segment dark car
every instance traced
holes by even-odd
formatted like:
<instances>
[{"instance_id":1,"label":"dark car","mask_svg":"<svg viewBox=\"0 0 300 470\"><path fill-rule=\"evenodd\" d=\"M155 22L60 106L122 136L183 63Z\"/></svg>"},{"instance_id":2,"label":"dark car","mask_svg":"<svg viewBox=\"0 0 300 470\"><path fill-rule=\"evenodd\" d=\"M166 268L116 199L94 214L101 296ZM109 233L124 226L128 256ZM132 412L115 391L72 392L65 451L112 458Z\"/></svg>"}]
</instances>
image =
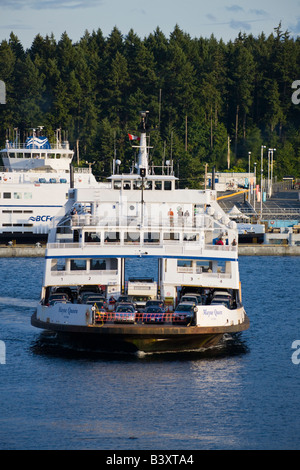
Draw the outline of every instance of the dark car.
<instances>
[{"instance_id":1,"label":"dark car","mask_svg":"<svg viewBox=\"0 0 300 470\"><path fill-rule=\"evenodd\" d=\"M198 294L186 294L182 296L180 300L180 303L185 302L199 304L201 305L202 303L202 297Z\"/></svg>"},{"instance_id":2,"label":"dark car","mask_svg":"<svg viewBox=\"0 0 300 470\"><path fill-rule=\"evenodd\" d=\"M103 296L99 296L95 294L88 295L90 296L85 297L84 303L89 305L94 304L100 305L105 307L107 310L107 303L104 297Z\"/></svg>"},{"instance_id":3,"label":"dark car","mask_svg":"<svg viewBox=\"0 0 300 470\"><path fill-rule=\"evenodd\" d=\"M194 303L190 303L184 302L185 303L181 303L176 307L175 311L172 315L172 323L178 325L190 325L194 322L195 314L197 310L197 308Z\"/></svg>"},{"instance_id":4,"label":"dark car","mask_svg":"<svg viewBox=\"0 0 300 470\"><path fill-rule=\"evenodd\" d=\"M92 303L90 302L91 300L105 302L106 304L106 300L105 297L101 295L94 292L89 292L87 291L83 293L80 296L79 302L83 304L88 304Z\"/></svg>"},{"instance_id":5,"label":"dark car","mask_svg":"<svg viewBox=\"0 0 300 470\"><path fill-rule=\"evenodd\" d=\"M145 311L142 315L142 319L143 323L164 323L165 319L165 311L163 308L156 306L150 306L145 309Z\"/></svg>"},{"instance_id":6,"label":"dark car","mask_svg":"<svg viewBox=\"0 0 300 470\"><path fill-rule=\"evenodd\" d=\"M164 300L148 300L146 303L145 307L146 309L150 307L155 307L160 308L164 310L165 310Z\"/></svg>"},{"instance_id":7,"label":"dark car","mask_svg":"<svg viewBox=\"0 0 300 470\"><path fill-rule=\"evenodd\" d=\"M48 301L48 305L53 305L56 303L61 302L65 303L69 302L69 299L67 294L57 293L55 293L50 295Z\"/></svg>"}]
</instances>

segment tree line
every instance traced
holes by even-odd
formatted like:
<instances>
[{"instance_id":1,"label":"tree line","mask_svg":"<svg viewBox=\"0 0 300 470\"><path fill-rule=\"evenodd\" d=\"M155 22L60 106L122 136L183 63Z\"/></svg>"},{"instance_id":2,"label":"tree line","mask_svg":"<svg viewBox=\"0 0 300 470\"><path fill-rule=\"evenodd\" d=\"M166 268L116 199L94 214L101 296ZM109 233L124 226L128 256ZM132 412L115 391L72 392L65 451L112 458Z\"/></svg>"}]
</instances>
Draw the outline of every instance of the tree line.
<instances>
[{"instance_id":1,"label":"tree line","mask_svg":"<svg viewBox=\"0 0 300 470\"><path fill-rule=\"evenodd\" d=\"M76 152L75 162L80 165L93 162L93 171L101 180L110 175L114 156L121 160L121 171L126 172L132 167L133 151L127 134L137 132L140 110L149 110L149 122L151 129L151 161L158 166L163 159L172 159L176 172L185 186L198 187L203 179L205 164L220 171L248 171L248 156L251 151L251 172L256 162L259 172L261 146L276 148L274 156L274 173L279 179L288 174L300 178L300 105L292 103L292 83L300 77L300 39L291 37L288 31L283 32L280 23L268 37L263 33L256 37L240 33L234 41L225 42L214 38L192 37L177 25L167 38L159 28L142 39L132 30L124 37L116 26L108 37L104 37L101 30L86 33L74 44L65 31L57 42L53 35L42 37L39 33L34 39L30 48L25 50L15 34L0 43L0 79L6 83L7 104L0 106L0 142L2 146L16 127L23 136L30 128L42 125L50 135L58 128L66 130L71 146Z\"/></svg>"}]
</instances>

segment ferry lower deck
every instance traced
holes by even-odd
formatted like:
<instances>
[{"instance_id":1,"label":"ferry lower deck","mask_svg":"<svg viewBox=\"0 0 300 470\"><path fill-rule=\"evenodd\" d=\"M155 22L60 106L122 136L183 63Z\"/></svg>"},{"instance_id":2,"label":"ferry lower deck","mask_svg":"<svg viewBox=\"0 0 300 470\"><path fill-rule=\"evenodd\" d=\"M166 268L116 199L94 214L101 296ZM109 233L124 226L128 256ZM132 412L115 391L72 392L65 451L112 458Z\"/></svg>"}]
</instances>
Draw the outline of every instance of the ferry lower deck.
<instances>
[{"instance_id":1,"label":"ferry lower deck","mask_svg":"<svg viewBox=\"0 0 300 470\"><path fill-rule=\"evenodd\" d=\"M55 324L39 320L35 312L31 320L32 325L36 327L56 332L58 340L78 348L84 348L108 351L131 352L143 351L144 352L162 352L187 351L212 347L219 343L225 333L234 334L249 328L249 320L246 313L242 324L235 325L208 327L191 326L179 325L175 326L171 324L162 325L130 324L112 324L114 323L81 326L62 324Z\"/></svg>"}]
</instances>

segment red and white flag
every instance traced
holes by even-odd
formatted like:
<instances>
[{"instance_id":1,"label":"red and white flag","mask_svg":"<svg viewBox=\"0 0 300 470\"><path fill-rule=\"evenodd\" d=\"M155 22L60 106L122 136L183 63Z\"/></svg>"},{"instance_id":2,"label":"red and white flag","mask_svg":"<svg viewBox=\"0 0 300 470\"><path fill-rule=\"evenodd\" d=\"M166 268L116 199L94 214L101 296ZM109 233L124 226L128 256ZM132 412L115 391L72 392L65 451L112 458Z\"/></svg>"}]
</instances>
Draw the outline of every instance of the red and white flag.
<instances>
[{"instance_id":1,"label":"red and white flag","mask_svg":"<svg viewBox=\"0 0 300 470\"><path fill-rule=\"evenodd\" d=\"M139 137L131 134L128 134L129 140L140 140Z\"/></svg>"}]
</instances>

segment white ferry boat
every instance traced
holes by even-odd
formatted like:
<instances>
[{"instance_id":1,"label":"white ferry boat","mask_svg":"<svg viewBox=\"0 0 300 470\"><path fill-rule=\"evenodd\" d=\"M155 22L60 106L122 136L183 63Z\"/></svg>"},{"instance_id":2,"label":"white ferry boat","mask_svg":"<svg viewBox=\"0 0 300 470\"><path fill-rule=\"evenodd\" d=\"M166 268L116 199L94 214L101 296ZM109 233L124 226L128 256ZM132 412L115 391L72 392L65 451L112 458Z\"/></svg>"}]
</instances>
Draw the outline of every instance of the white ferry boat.
<instances>
[{"instance_id":1,"label":"white ferry boat","mask_svg":"<svg viewBox=\"0 0 300 470\"><path fill-rule=\"evenodd\" d=\"M160 167L149 166L147 135L147 112L142 112L138 150L138 159L134 172L127 174L114 173L110 178L110 188L97 189L75 188L71 190L65 209L65 215L50 232L45 257L45 268L40 302L31 320L33 326L57 332L58 338L101 350L138 351L146 352L188 350L210 347L218 343L225 333L236 333L249 328L249 320L243 307L238 265L237 236L236 224L229 219L219 206L215 190L177 189L171 161ZM144 279L125 279L127 259L135 259L144 266ZM147 263L149 259L157 261L157 279L149 279ZM73 206L80 204L81 210L72 216Z\"/></svg>"},{"instance_id":2,"label":"white ferry boat","mask_svg":"<svg viewBox=\"0 0 300 470\"><path fill-rule=\"evenodd\" d=\"M57 130L51 142L48 138L43 136L42 126L38 129L32 129L32 135L21 143L18 130L14 131L13 140L7 140L4 149L0 150L0 154L4 167L0 168L0 242L5 243L15 240L17 243L40 242L46 241L52 222L57 214L65 204L68 197L68 191L71 184L75 187L89 187L98 185L89 168L73 168L71 164L74 153L69 146L69 141L61 139L61 131Z\"/></svg>"}]
</instances>

